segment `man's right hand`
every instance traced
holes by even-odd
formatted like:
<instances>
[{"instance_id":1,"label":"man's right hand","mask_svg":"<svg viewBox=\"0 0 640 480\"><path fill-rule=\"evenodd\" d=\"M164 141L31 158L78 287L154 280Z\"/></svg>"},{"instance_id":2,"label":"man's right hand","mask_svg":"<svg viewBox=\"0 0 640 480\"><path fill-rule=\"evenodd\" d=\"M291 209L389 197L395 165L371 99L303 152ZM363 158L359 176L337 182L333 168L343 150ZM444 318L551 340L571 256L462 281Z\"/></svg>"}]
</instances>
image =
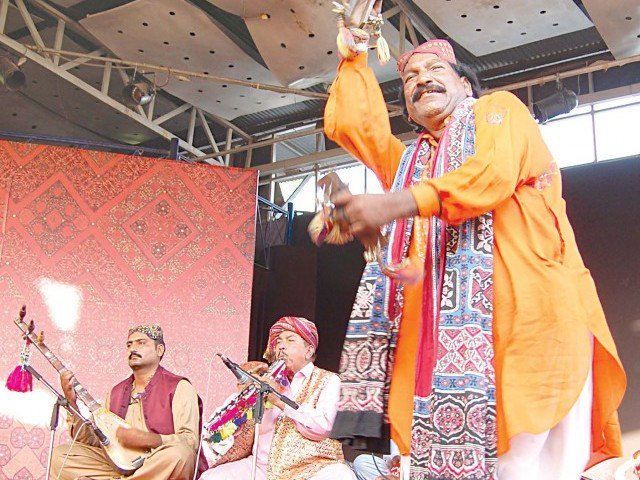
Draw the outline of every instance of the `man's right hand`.
<instances>
[{"instance_id":1,"label":"man's right hand","mask_svg":"<svg viewBox=\"0 0 640 480\"><path fill-rule=\"evenodd\" d=\"M73 387L73 381L74 377L73 372L68 370L64 370L60 375L60 380L62 389L65 397L71 406L77 409L77 396L75 391Z\"/></svg>"}]
</instances>

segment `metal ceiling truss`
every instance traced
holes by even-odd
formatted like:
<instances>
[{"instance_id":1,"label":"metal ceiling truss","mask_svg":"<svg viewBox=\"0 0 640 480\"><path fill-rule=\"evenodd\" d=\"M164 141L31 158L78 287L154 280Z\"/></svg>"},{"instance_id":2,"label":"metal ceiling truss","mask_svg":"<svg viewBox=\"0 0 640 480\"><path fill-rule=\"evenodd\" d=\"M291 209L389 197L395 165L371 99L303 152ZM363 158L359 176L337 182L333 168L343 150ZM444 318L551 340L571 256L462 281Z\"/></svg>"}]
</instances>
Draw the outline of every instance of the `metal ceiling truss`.
<instances>
[{"instance_id":1,"label":"metal ceiling truss","mask_svg":"<svg viewBox=\"0 0 640 480\"><path fill-rule=\"evenodd\" d=\"M632 94L640 92L640 83L596 92L593 88L592 76L594 72L603 71L630 64L640 62L640 55L620 60L604 61L595 63L589 66L551 75L546 75L530 80L515 83L498 88L483 91L487 94L497 90L505 90L512 91L526 89L528 100L524 102L531 108L532 100L532 87L561 80L574 79L582 75L586 75L589 88L579 95L580 104L587 104ZM320 151L262 165L257 165L250 167L260 171L260 185L266 185L275 182L305 177L314 172L324 172L338 168L356 165L358 161L341 148L336 148L326 151ZM295 150L290 146L290 141L305 136L322 134L322 127L292 133L288 135L284 134L274 138L250 144L241 145L223 153L230 154L262 146L281 144L290 151ZM412 131L398 135L402 142L408 143L417 137ZM402 112L390 111L390 117L398 116Z\"/></svg>"},{"instance_id":2,"label":"metal ceiling truss","mask_svg":"<svg viewBox=\"0 0 640 480\"><path fill-rule=\"evenodd\" d=\"M268 136L248 134L230 121L186 103L179 105L173 110L157 116L154 111L154 102L150 102L145 111L142 107L132 110L108 95L112 68L127 66L127 60L115 59L111 62L100 55L113 54L79 24L56 10L42 0L27 0L58 21L53 49L46 47L23 0L14 0L36 45L36 51L12 39L3 32L10 0L0 0L0 42L17 53L39 64L113 108L169 140L178 136L160 126L166 121L178 115L189 112L189 122L185 138L180 138L180 147L197 161L229 166L235 165L234 155L244 153L243 167L259 170L260 185L268 185L278 181L305 178L292 196L296 195L308 180L315 174L341 167L354 165L358 162L340 147L321 152L323 129L314 122L303 127ZM399 25L399 49L393 49L391 53L395 58L403 53L406 38L415 46L424 38L434 38L434 34L412 3L405 0L393 0L394 4L383 13L385 20ZM564 78L569 78L640 61L637 55L623 60L598 62L591 66L504 86L500 90L516 90L528 87L530 99L531 87ZM94 51L80 55L75 59L61 63L60 49L68 28L94 46ZM91 60L101 60L105 62L102 84L99 90L70 73L70 69ZM272 150L271 162L258 165L253 164L255 150L270 146ZM312 135L316 137L316 151L307 155L294 141ZM195 130L199 124L209 144L197 147L193 143ZM275 151L278 144L297 156L283 160L275 160ZM214 137L209 120L225 128L227 133L224 139ZM607 98L607 93L599 92L595 95L591 88L580 97L586 100ZM397 105L388 104L389 116L394 118L402 113ZM398 135L403 142L410 142L416 137L412 131ZM320 98L325 98L327 94L304 91L305 96ZM273 89L293 90L286 87L273 86ZM608 98L617 93L612 90Z\"/></svg>"},{"instance_id":3,"label":"metal ceiling truss","mask_svg":"<svg viewBox=\"0 0 640 480\"><path fill-rule=\"evenodd\" d=\"M73 68L99 58L105 59L99 56L112 53L77 23L41 0L28 0L38 8L54 18L57 23L52 49L47 48L35 21L23 0L14 0L15 6L19 12L31 37L42 52L36 51L10 37L4 30L9 9L11 5L10 0L0 0L0 44L12 51L17 55L35 63L75 86L94 98L147 128L168 141L177 137L182 153L197 158L205 156L207 150L218 152L221 144L224 150L230 150L233 142L238 139L234 135L245 141L250 141L251 137L232 123L187 103L183 103L171 111L155 117L155 99L145 108L138 106L133 109L123 104L115 95L109 96L109 90L112 70L117 67L111 62L105 61L101 85L97 89L72 73ZM65 62L61 56L53 52L59 51L69 31L81 36L90 44L96 45L100 48ZM189 124L187 130L187 138L180 138L177 134L162 127L164 122L186 111L190 111ZM221 143L216 140L209 125L209 120L223 126L227 133L225 141ZM208 145L196 146L193 141L197 122L203 130L208 140ZM228 165L231 155L221 156L214 155L201 160L211 164ZM118 71L125 85L129 78L120 67Z\"/></svg>"}]
</instances>

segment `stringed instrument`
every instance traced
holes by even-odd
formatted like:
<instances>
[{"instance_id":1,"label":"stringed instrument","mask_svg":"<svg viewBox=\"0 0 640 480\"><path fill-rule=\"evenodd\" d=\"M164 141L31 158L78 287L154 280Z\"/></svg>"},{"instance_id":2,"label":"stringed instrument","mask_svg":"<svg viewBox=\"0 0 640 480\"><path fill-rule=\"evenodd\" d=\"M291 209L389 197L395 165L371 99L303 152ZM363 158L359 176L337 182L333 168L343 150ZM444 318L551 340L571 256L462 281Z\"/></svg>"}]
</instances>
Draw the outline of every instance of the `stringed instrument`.
<instances>
[{"instance_id":1,"label":"stringed instrument","mask_svg":"<svg viewBox=\"0 0 640 480\"><path fill-rule=\"evenodd\" d=\"M79 382L73 376L72 385L78 398L84 403L91 413L93 423L99 431L98 438L111 466L122 475L131 475L143 464L146 452L125 447L121 445L116 436L116 432L119 427L132 428L124 420L97 402ZM57 371L61 373L67 370L63 364L43 342L43 332L39 335L34 335L35 325L32 320L28 325L24 321L26 314L26 306L23 306L18 317L14 322L22 332L25 338L30 340L34 346L38 349Z\"/></svg>"}]
</instances>

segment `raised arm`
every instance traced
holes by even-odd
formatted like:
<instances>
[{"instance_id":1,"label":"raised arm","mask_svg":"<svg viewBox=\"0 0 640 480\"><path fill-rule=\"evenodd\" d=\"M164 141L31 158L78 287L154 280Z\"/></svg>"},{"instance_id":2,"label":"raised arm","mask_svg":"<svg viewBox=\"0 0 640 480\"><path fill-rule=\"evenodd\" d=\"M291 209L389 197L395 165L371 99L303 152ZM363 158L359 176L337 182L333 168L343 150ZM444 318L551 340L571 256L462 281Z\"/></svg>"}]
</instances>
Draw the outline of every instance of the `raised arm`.
<instances>
[{"instance_id":1,"label":"raised arm","mask_svg":"<svg viewBox=\"0 0 640 480\"><path fill-rule=\"evenodd\" d=\"M386 105L377 80L372 70L367 67L367 54L360 54L352 60L342 60L338 68L338 75L331 88L324 116L324 127L326 135L374 171L386 191L390 189L405 146L392 134Z\"/></svg>"}]
</instances>

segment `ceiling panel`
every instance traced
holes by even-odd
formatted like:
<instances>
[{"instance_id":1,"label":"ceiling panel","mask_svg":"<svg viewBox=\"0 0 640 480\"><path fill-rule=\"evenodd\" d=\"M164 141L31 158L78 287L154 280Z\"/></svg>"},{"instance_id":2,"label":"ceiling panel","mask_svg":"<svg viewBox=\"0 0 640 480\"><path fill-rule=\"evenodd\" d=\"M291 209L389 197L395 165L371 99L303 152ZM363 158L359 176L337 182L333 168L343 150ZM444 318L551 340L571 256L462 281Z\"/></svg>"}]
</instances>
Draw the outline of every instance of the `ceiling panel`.
<instances>
[{"instance_id":1,"label":"ceiling panel","mask_svg":"<svg viewBox=\"0 0 640 480\"><path fill-rule=\"evenodd\" d=\"M0 103L5 106L3 113L0 117L0 131L5 133L10 132L38 135L46 135L65 138L79 139L93 141L103 141L107 139L99 135L62 118L56 113L41 105L22 93L9 91L5 89L0 89Z\"/></svg>"},{"instance_id":2,"label":"ceiling panel","mask_svg":"<svg viewBox=\"0 0 640 480\"><path fill-rule=\"evenodd\" d=\"M529 0L458 0L454 2L449 0L413 0L417 5L449 36L476 56L480 56L588 28L593 25L590 21L572 0L537 0L533 2ZM601 2L608 5L613 2Z\"/></svg>"},{"instance_id":3,"label":"ceiling panel","mask_svg":"<svg viewBox=\"0 0 640 480\"><path fill-rule=\"evenodd\" d=\"M337 28L331 2L324 0L311 1L307 0L268 0L259 2L259 7L251 7L269 15L268 20L263 20L256 11L252 11L250 16L245 19L247 26L260 53L271 71L282 83L297 87L303 87L333 79L339 58L336 53L336 42ZM371 62L379 81L387 81L395 76L394 61L386 66L379 66L376 62ZM399 33L391 24L384 24L383 31L386 39L394 46L399 45ZM405 49L410 48L410 43L405 41Z\"/></svg>"},{"instance_id":4,"label":"ceiling panel","mask_svg":"<svg viewBox=\"0 0 640 480\"><path fill-rule=\"evenodd\" d=\"M640 2L636 0L616 0L612 2L605 2L601 0L582 0L597 29L616 59L620 59L640 55Z\"/></svg>"},{"instance_id":5,"label":"ceiling panel","mask_svg":"<svg viewBox=\"0 0 640 480\"><path fill-rule=\"evenodd\" d=\"M86 18L80 22L121 58L168 66L181 69L261 83L278 84L274 75L247 55L220 30L203 11L183 0L138 0L128 4ZM186 82L171 77L165 86L163 78L157 77L164 90L181 99L214 114L229 119L242 115L294 103L306 99L292 94L282 94L240 86L220 84L205 80L195 79Z\"/></svg>"},{"instance_id":6,"label":"ceiling panel","mask_svg":"<svg viewBox=\"0 0 640 480\"><path fill-rule=\"evenodd\" d=\"M52 3L60 7L66 8L70 8L84 2L86 0L56 0Z\"/></svg>"},{"instance_id":7,"label":"ceiling panel","mask_svg":"<svg viewBox=\"0 0 640 480\"><path fill-rule=\"evenodd\" d=\"M206 0L210 3L228 12L241 17L245 19L249 17L259 15L263 10L261 6L268 2L262 0Z\"/></svg>"},{"instance_id":8,"label":"ceiling panel","mask_svg":"<svg viewBox=\"0 0 640 480\"><path fill-rule=\"evenodd\" d=\"M14 5L10 3L8 8L6 21L4 30L6 34L10 34L20 29L26 29L25 23L18 9ZM37 16L32 14L32 19L36 24L40 23L43 19Z\"/></svg>"}]
</instances>

